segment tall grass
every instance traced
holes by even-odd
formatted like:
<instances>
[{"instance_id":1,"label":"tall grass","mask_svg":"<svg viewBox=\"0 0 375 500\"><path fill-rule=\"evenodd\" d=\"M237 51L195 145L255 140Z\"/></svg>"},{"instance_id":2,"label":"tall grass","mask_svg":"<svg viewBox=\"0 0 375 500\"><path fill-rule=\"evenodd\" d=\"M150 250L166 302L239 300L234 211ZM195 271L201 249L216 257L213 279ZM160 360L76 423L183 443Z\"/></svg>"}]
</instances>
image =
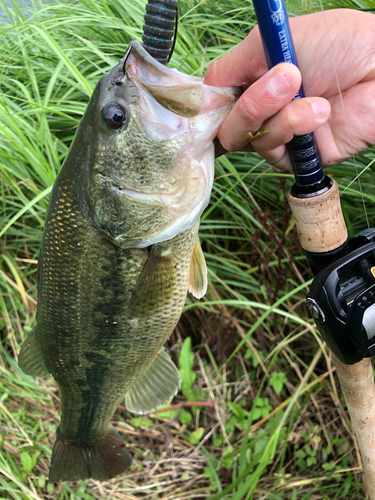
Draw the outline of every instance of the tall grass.
<instances>
[{"instance_id":1,"label":"tall grass","mask_svg":"<svg viewBox=\"0 0 375 500\"><path fill-rule=\"evenodd\" d=\"M218 159L211 203L202 218L200 234L209 269L209 291L201 302L188 299L182 319L168 344L184 375L183 394L176 398L181 408L137 420L120 407L114 418L117 428L123 433L136 460L129 474L102 484L92 480L74 484L47 485L48 464L58 419L59 399L53 380L36 380L21 373L15 361L22 342L35 323L37 259L51 186L61 167L92 90L98 79L122 57L131 39L140 39L144 12L144 1L53 1L46 4L35 0L27 13L13 0L12 8L2 5L10 20L1 25L0 92L0 172L1 180L0 235L1 249L0 280L0 498L23 499L67 499L142 498L172 500L193 498L268 499L364 499L361 461L345 408L340 402L339 391L329 353L308 317L304 301L311 274L297 242L295 226L285 199L293 178L276 173L256 155L232 154ZM181 20L172 65L185 72L203 76L210 62L224 54L245 37L255 22L251 2L215 0L197 1L179 0ZM351 235L366 227L361 196L351 160L331 170L340 187L345 218ZM363 186L372 186L374 150L355 158ZM375 3L369 0L324 2L325 7L374 8ZM293 0L287 5L294 16L319 7L319 2ZM363 190L370 222L375 218L373 189ZM186 402L202 401L202 407L181 406ZM192 338L191 351L184 338Z\"/></svg>"}]
</instances>

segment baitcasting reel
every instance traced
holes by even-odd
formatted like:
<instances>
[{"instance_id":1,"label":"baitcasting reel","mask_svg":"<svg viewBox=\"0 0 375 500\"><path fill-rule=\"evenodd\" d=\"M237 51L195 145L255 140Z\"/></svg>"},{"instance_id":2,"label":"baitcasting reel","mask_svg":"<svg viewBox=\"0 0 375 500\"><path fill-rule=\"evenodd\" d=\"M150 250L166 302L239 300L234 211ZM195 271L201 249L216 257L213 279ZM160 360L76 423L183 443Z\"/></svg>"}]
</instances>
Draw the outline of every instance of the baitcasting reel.
<instances>
[{"instance_id":1,"label":"baitcasting reel","mask_svg":"<svg viewBox=\"0 0 375 500\"><path fill-rule=\"evenodd\" d=\"M315 277L306 300L308 308L322 336L337 358L344 363L350 365L360 361L365 357L375 356L375 229L371 228L363 231L354 237L349 239L349 252L345 255L319 272Z\"/></svg>"}]
</instances>

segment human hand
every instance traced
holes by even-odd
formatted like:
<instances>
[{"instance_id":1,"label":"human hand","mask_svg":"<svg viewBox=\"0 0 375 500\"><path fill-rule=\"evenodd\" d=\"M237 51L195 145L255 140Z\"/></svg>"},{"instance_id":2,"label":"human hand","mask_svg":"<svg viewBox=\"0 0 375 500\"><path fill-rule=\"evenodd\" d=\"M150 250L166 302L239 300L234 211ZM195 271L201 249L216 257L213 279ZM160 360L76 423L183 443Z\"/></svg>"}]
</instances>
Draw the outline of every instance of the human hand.
<instances>
[{"instance_id":1,"label":"human hand","mask_svg":"<svg viewBox=\"0 0 375 500\"><path fill-rule=\"evenodd\" d=\"M285 145L295 135L302 135L314 131L323 166L334 165L375 144L375 15L353 10L339 9L289 19L304 87L306 98L290 102L299 89L301 79L299 70L292 64L282 63L268 70L258 28L254 28L246 39L223 58L210 65L205 78L205 83L218 86L241 86L246 90L221 126L217 136L223 148L217 150L218 155L227 151L256 151L272 165L285 170L292 170L291 161ZM269 132L248 142L248 134L265 127ZM342 94L342 103L340 98L337 80Z\"/></svg>"}]
</instances>

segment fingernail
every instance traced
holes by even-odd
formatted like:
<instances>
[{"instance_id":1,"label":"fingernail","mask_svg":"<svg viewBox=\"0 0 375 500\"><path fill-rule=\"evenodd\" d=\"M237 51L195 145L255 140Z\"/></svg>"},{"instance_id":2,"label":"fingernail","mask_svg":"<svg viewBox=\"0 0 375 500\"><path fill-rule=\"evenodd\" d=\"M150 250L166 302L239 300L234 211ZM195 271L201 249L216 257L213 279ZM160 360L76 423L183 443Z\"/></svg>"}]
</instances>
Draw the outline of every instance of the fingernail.
<instances>
[{"instance_id":1,"label":"fingernail","mask_svg":"<svg viewBox=\"0 0 375 500\"><path fill-rule=\"evenodd\" d=\"M312 108L316 118L321 119L325 119L327 116L327 105L325 101L324 100L320 101L320 100L311 103Z\"/></svg>"},{"instance_id":2,"label":"fingernail","mask_svg":"<svg viewBox=\"0 0 375 500\"><path fill-rule=\"evenodd\" d=\"M285 95L285 94L289 93L290 89L291 88L288 80L285 74L280 72L276 72L271 75L271 76L269 80L269 86L274 95L279 96Z\"/></svg>"}]
</instances>

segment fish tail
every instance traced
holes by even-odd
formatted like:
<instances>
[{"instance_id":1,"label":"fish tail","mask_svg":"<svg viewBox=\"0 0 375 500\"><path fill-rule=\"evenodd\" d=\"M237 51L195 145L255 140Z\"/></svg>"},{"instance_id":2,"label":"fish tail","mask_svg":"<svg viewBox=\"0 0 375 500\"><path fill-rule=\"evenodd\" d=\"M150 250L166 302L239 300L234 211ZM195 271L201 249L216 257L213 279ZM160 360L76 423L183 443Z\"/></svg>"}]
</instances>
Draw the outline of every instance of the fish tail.
<instances>
[{"instance_id":1,"label":"fish tail","mask_svg":"<svg viewBox=\"0 0 375 500\"><path fill-rule=\"evenodd\" d=\"M66 441L57 433L57 437L53 449L50 469L49 474L49 482L54 483L60 481L75 481L92 478L102 481L110 479L126 471L130 466L132 462L132 457L123 440L117 430L111 425L109 432L100 438L92 441L87 445L83 443L75 444Z\"/></svg>"}]
</instances>

